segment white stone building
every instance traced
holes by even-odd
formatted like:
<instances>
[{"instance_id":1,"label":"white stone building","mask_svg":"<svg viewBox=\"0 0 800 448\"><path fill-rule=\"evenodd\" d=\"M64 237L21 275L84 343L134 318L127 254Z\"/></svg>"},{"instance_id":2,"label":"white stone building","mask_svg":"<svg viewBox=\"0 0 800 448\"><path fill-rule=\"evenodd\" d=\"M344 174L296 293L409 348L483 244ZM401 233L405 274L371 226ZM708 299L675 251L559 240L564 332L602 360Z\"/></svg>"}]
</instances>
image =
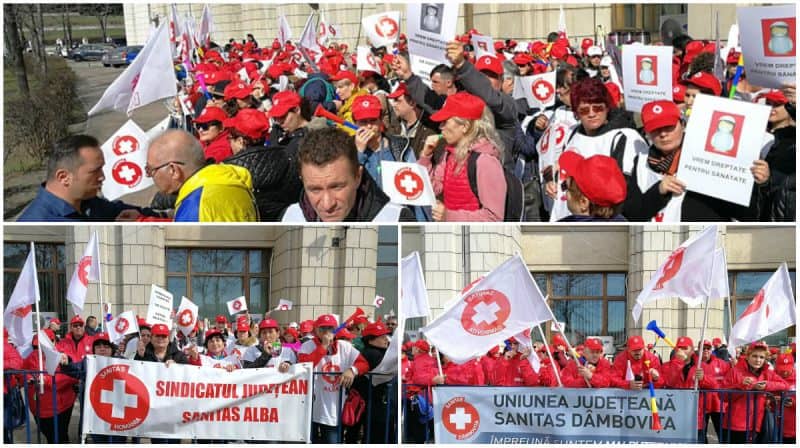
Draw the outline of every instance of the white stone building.
<instances>
[{"instance_id":1,"label":"white stone building","mask_svg":"<svg viewBox=\"0 0 800 448\"><path fill-rule=\"evenodd\" d=\"M612 336L616 345L621 346L630 335L643 335L648 342L653 342L654 334L643 329L650 320L656 320L660 328L673 340L685 334L697 342L702 328L704 308L690 308L678 299L659 301L646 305L638 324L634 323L631 314L637 295L659 266L678 245L703 228L698 226L447 226L403 227L401 256L419 251L434 317L443 312L443 304L452 299L468 284L517 252L522 255L543 293L548 295L556 318L565 322L571 342L581 342L585 336ZM718 244L726 250L731 296L737 316L743 311L763 284L782 262L787 261L794 284L796 264L795 227L722 225ZM728 335L730 326L727 300L711 301L706 339ZM786 344L796 331L793 327L767 339L772 344ZM422 323L422 318L409 321L408 329L417 329ZM663 355L668 353L662 342Z\"/></svg>"}]
</instances>

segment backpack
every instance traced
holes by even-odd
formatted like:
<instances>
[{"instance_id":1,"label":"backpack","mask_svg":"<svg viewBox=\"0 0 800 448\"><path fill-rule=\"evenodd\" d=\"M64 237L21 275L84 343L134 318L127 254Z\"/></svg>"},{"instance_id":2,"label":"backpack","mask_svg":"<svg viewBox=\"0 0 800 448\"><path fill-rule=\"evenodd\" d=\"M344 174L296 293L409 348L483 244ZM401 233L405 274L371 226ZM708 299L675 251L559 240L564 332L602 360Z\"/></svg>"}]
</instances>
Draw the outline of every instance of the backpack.
<instances>
[{"instance_id":1,"label":"backpack","mask_svg":"<svg viewBox=\"0 0 800 448\"><path fill-rule=\"evenodd\" d=\"M303 98L305 98L305 91L306 87L312 83L317 81L322 82L325 89L326 94L325 98L322 102L328 103L333 101L336 96L335 89L332 84L324 79L318 77L314 77L307 80L301 87L298 93Z\"/></svg>"},{"instance_id":2,"label":"backpack","mask_svg":"<svg viewBox=\"0 0 800 448\"><path fill-rule=\"evenodd\" d=\"M6 397L5 404L7 411L4 421L4 426L8 429L15 429L22 426L26 423L27 410L23 396L19 387L13 386L8 386L8 394Z\"/></svg>"},{"instance_id":3,"label":"backpack","mask_svg":"<svg viewBox=\"0 0 800 448\"><path fill-rule=\"evenodd\" d=\"M505 168L503 168L503 172L507 189L505 200L505 210L503 220L507 222L518 222L522 221L524 206L524 196L522 183L516 176ZM470 151L467 163L467 171L470 188L477 199L481 207L478 191L477 182L477 160L480 154L474 151Z\"/></svg>"},{"instance_id":4,"label":"backpack","mask_svg":"<svg viewBox=\"0 0 800 448\"><path fill-rule=\"evenodd\" d=\"M351 388L344 404L342 412L342 422L344 426L355 426L361 419L366 406L365 402L358 391Z\"/></svg>"}]
</instances>

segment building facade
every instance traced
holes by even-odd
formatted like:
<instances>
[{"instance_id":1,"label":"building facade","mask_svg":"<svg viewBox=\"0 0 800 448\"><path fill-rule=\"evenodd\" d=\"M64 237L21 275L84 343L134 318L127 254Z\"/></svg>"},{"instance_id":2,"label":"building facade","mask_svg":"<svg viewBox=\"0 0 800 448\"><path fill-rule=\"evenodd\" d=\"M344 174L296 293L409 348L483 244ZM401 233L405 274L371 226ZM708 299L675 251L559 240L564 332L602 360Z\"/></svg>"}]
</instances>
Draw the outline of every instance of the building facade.
<instances>
[{"instance_id":1,"label":"building facade","mask_svg":"<svg viewBox=\"0 0 800 448\"><path fill-rule=\"evenodd\" d=\"M565 3L564 7L568 35L575 45L584 37L596 38L612 31L639 31L649 36L650 41L660 41L659 32L663 16L683 16L688 34L697 39L713 39L718 15L721 37L725 39L729 28L736 20L736 4L680 3ZM224 44L231 38L243 40L247 33L252 33L261 46L268 46L277 35L277 18L283 14L290 24L293 40L298 40L310 12L322 12L329 23L338 26L339 34L336 39L351 46L367 44L361 29L361 18L388 10L399 10L403 22L406 8L405 4L393 3L274 3L210 4L216 30L212 37L217 43ZM521 40L545 39L548 33L557 29L561 2L545 3L494 3L461 4L457 29L461 32L474 28L489 36ZM124 3L125 28L128 45L143 44L154 19L164 20L168 15L169 4L157 3ZM177 4L179 15L191 14L199 24L204 4Z\"/></svg>"},{"instance_id":2,"label":"building facade","mask_svg":"<svg viewBox=\"0 0 800 448\"><path fill-rule=\"evenodd\" d=\"M92 233L96 230L99 239L104 302L109 303L113 315L132 309L141 316L146 315L152 283L167 288L174 296L174 307L184 295L200 307L200 316L211 318L218 314L228 315L225 302L242 295L246 297L249 312L258 315L276 307L280 299L290 299L294 305L291 311L274 311L272 316L282 323L312 319L321 314L330 313L348 316L359 306L371 317L394 313L397 309L397 228L393 226L379 227L312 227L236 226L28 226L6 225L4 239L4 305L7 303L28 253L31 241L35 242L41 299L40 310L43 315L57 315L63 320L72 315L70 304L65 300L66 289ZM100 316L100 284L90 283L84 314ZM379 309L373 307L376 294L386 299Z\"/></svg>"},{"instance_id":3,"label":"building facade","mask_svg":"<svg viewBox=\"0 0 800 448\"><path fill-rule=\"evenodd\" d=\"M698 341L703 325L704 307L691 308L679 300L660 300L646 305L638 323L633 322L631 313L636 297L668 255L684 241L703 229L703 226L503 226L447 226L403 227L402 256L418 251L421 259L433 318L443 312L443 305L457 296L464 287L516 253L521 254L558 319L566 324L567 335L574 344L589 336L610 336L619 348L630 335L642 335L651 342L655 336L643 328L653 319L671 340L686 335ZM742 313L758 291L782 262L787 261L794 287L795 279L795 231L794 227L734 226L719 226L718 246L725 248L732 306L736 316ZM710 303L706 339L724 337L730 333L730 316L727 298L720 298ZM795 327L767 338L769 343L785 345L795 337ZM418 318L406 327L415 330L423 323ZM669 348L661 347L664 356Z\"/></svg>"}]
</instances>

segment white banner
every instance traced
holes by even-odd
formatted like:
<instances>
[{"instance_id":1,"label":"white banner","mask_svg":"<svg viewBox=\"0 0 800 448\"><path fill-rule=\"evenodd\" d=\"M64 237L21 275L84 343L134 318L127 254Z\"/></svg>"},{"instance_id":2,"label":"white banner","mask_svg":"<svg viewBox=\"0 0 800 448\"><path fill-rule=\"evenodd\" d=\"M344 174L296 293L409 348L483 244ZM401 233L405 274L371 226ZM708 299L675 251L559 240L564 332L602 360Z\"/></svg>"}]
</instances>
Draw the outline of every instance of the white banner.
<instances>
[{"instance_id":1,"label":"white banner","mask_svg":"<svg viewBox=\"0 0 800 448\"><path fill-rule=\"evenodd\" d=\"M436 200L431 181L427 171L423 166L416 163L412 163L381 161L381 168L382 184L384 192L389 196L391 202L399 204L418 206L431 206L435 204Z\"/></svg>"},{"instance_id":2,"label":"white banner","mask_svg":"<svg viewBox=\"0 0 800 448\"><path fill-rule=\"evenodd\" d=\"M360 72L366 71L370 71L381 74L382 73L380 63L372 53L369 47L365 46L359 46L357 49L357 70Z\"/></svg>"},{"instance_id":3,"label":"white banner","mask_svg":"<svg viewBox=\"0 0 800 448\"><path fill-rule=\"evenodd\" d=\"M136 361L87 355L84 417L84 435L89 434L169 438L244 440L309 441L311 422L311 363L295 364L286 374L278 373L275 368L235 370L231 372L221 369L182 365L173 365L168 368L162 363Z\"/></svg>"},{"instance_id":4,"label":"white banner","mask_svg":"<svg viewBox=\"0 0 800 448\"><path fill-rule=\"evenodd\" d=\"M248 310L245 298L244 296L240 296L227 302L227 307L230 315L235 315L241 312L247 311Z\"/></svg>"},{"instance_id":5,"label":"white banner","mask_svg":"<svg viewBox=\"0 0 800 448\"><path fill-rule=\"evenodd\" d=\"M672 89L673 85L672 74L672 46L665 46L625 45L622 52L622 65L624 84L624 94L626 111L641 112L642 106L649 102L657 100L672 100Z\"/></svg>"},{"instance_id":6,"label":"white banner","mask_svg":"<svg viewBox=\"0 0 800 448\"><path fill-rule=\"evenodd\" d=\"M686 184L688 190L745 206L750 205L751 193L754 180L750 170L752 164L759 156L771 108L764 105L699 94L695 99L685 133L683 149L678 170L676 176Z\"/></svg>"},{"instance_id":7,"label":"white banner","mask_svg":"<svg viewBox=\"0 0 800 448\"><path fill-rule=\"evenodd\" d=\"M517 77L514 86L513 96L515 99L522 98L526 99L529 107L542 110L555 104L556 92L556 72L552 71L543 74L521 77Z\"/></svg>"},{"instance_id":8,"label":"white banner","mask_svg":"<svg viewBox=\"0 0 800 448\"><path fill-rule=\"evenodd\" d=\"M287 40L291 40L293 37L291 28L285 16L281 15L278 19L278 38L282 46L284 46Z\"/></svg>"},{"instance_id":9,"label":"white banner","mask_svg":"<svg viewBox=\"0 0 800 448\"><path fill-rule=\"evenodd\" d=\"M408 48L410 56L410 63L413 73L429 83L429 75L432 68L441 63L448 63L445 55L447 43L455 38L457 26L459 3L412 3L407 4L406 15Z\"/></svg>"},{"instance_id":10,"label":"white banner","mask_svg":"<svg viewBox=\"0 0 800 448\"><path fill-rule=\"evenodd\" d=\"M173 296L169 291L151 283L151 291L146 320L149 324L153 325L158 323L165 324L170 330L172 327L172 318L171 318L173 303Z\"/></svg>"},{"instance_id":11,"label":"white banner","mask_svg":"<svg viewBox=\"0 0 800 448\"><path fill-rule=\"evenodd\" d=\"M368 41L375 47L385 46L387 51L391 51L393 44L398 41L400 32L400 11L387 11L362 18L362 24Z\"/></svg>"},{"instance_id":12,"label":"white banner","mask_svg":"<svg viewBox=\"0 0 800 448\"><path fill-rule=\"evenodd\" d=\"M125 124L116 131L101 147L104 155L105 163L103 170L105 178L102 189L103 196L110 200L114 200L126 194L140 191L153 185L153 180L145 175L144 168L146 163L149 140L146 133L132 120L128 120Z\"/></svg>"},{"instance_id":13,"label":"white banner","mask_svg":"<svg viewBox=\"0 0 800 448\"><path fill-rule=\"evenodd\" d=\"M493 38L489 36L473 34L471 37L471 43L473 47L475 59L478 59L485 55L495 56L496 54L493 43Z\"/></svg>"},{"instance_id":14,"label":"white banner","mask_svg":"<svg viewBox=\"0 0 800 448\"><path fill-rule=\"evenodd\" d=\"M737 12L742 52L748 81L754 85L775 88L782 88L784 83L795 83L797 62L796 51L796 33L797 29L795 3L782 5L762 7L747 7L737 8Z\"/></svg>"}]
</instances>

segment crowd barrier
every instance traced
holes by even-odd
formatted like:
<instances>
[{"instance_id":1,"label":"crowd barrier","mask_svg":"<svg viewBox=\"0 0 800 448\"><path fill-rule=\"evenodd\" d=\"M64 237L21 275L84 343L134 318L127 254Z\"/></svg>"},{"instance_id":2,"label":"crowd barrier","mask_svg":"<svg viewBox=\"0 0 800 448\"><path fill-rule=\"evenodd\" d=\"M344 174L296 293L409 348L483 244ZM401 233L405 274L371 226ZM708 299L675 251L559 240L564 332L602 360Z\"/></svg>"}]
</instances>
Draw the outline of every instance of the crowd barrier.
<instances>
[{"instance_id":1,"label":"crowd barrier","mask_svg":"<svg viewBox=\"0 0 800 448\"><path fill-rule=\"evenodd\" d=\"M22 402L25 408L24 417L24 440L14 440L14 434L19 431L20 426L13 427L10 402L7 394L4 401L4 443L47 443L42 433L35 424L40 411L37 401L32 408L28 402L28 393L39 386L38 375L47 375L53 379L52 400L56 403L57 375L50 376L46 371L12 370L3 370L3 382L9 392L14 388L18 388L22 396ZM388 382L387 401L384 406L387 417L383 430L384 438L383 443L393 443L392 430L396 433L397 385L397 378L395 374ZM369 440L374 429L372 424L373 416L373 387L368 387L367 397L363 397L366 404L363 420L364 424L363 440ZM96 443L127 443L129 439L125 437L102 435L91 435L92 441ZM80 405L80 412L78 418L78 429L82 429L84 404L83 381L78 383L78 401ZM343 441L344 428L340 411L337 428L339 442ZM338 372L313 372L315 382L318 375L333 376L342 374ZM387 374L378 374L366 373L367 380L372 384L373 378L379 376L385 378ZM339 410L345 397L345 389L339 388ZM58 428L58 415L54 414L53 428ZM60 443L56 429L53 444ZM198 440L192 440L191 443L198 443Z\"/></svg>"}]
</instances>

